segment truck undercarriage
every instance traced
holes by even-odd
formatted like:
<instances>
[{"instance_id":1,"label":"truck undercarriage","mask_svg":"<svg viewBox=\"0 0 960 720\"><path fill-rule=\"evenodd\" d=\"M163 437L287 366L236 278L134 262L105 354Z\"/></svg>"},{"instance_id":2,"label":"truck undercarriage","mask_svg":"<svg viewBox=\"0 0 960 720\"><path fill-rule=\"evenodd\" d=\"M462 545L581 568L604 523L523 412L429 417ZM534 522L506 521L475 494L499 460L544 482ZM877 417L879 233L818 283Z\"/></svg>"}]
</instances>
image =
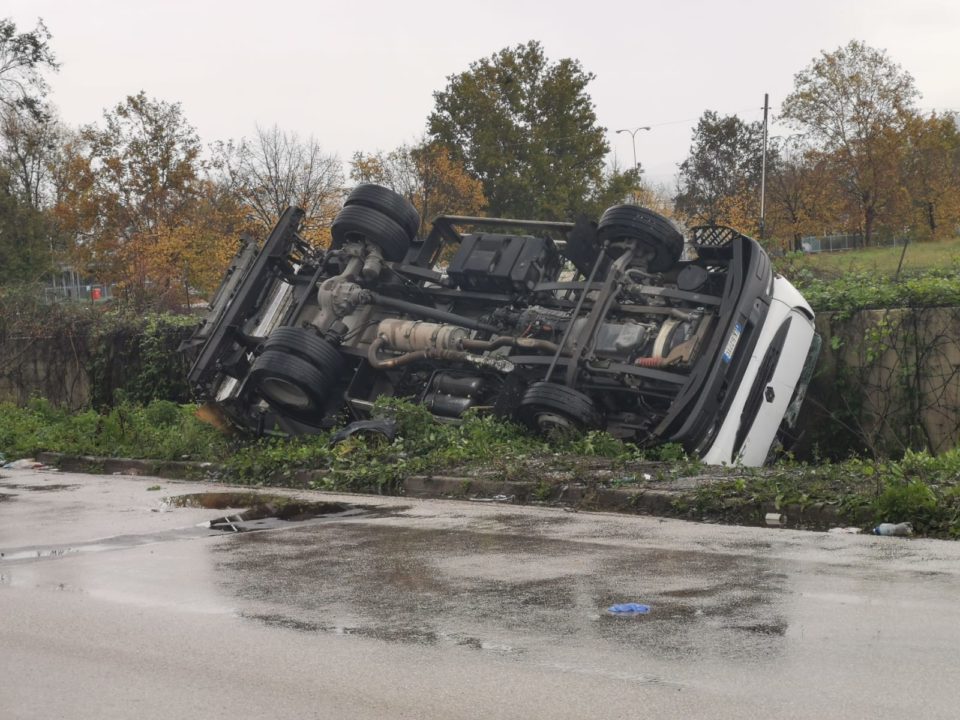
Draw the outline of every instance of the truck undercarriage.
<instances>
[{"instance_id":1,"label":"truck undercarriage","mask_svg":"<svg viewBox=\"0 0 960 720\"><path fill-rule=\"evenodd\" d=\"M369 417L377 396L408 397L424 405L440 422L458 422L467 411L489 412L518 421L535 430L603 429L618 437L643 444L677 442L709 462L761 464L784 417L795 417L818 348L809 307L787 281L774 275L767 255L757 242L727 227L694 227L687 241L671 221L638 205L611 206L596 223L584 220L574 223L450 216L437 217L425 239L417 239L420 217L404 198L375 184L355 187L333 224L330 249L313 249L297 234L303 211L288 208L261 248L249 239L235 258L206 319L187 346L195 358L189 380L200 396L218 405L234 424L251 432L306 433Z\"/></svg>"}]
</instances>

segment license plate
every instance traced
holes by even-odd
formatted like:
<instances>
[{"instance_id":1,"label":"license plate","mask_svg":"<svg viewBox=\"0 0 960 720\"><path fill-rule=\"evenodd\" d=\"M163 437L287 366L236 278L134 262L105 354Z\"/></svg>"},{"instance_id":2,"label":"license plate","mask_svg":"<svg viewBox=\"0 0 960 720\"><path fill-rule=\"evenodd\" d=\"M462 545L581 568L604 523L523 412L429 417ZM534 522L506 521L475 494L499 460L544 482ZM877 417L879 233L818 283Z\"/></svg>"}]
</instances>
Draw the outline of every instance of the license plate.
<instances>
[{"instance_id":1,"label":"license plate","mask_svg":"<svg viewBox=\"0 0 960 720\"><path fill-rule=\"evenodd\" d=\"M727 342L722 358L724 362L728 364L730 363L743 330L743 326L741 323L737 323Z\"/></svg>"}]
</instances>

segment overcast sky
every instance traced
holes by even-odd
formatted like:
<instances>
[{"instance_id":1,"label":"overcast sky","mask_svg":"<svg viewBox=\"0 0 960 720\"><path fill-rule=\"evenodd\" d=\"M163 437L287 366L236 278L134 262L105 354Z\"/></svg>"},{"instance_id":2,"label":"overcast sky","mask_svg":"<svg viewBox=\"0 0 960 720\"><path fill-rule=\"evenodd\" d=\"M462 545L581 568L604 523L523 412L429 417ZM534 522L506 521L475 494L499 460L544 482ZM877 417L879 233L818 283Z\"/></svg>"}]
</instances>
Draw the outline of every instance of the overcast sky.
<instances>
[{"instance_id":1,"label":"overcast sky","mask_svg":"<svg viewBox=\"0 0 960 720\"><path fill-rule=\"evenodd\" d=\"M608 129L612 153L623 166L633 161L630 137L614 130L649 125L652 130L636 134L636 154L653 182L670 183L689 148L692 127L706 108L750 120L761 119L764 92L769 92L774 113L792 88L793 76L823 50L831 51L855 38L882 49L915 77L923 109L960 110L960 2L956 0L671 0L656 2L613 0L473 0L340 1L244 0L5 0L0 12L26 30L42 16L53 36L52 45L63 67L50 78L54 101L66 123L76 125L99 121L104 109L143 89L150 96L179 103L205 142L251 135L257 123L315 136L323 147L346 162L355 151L389 150L422 134L433 103L432 92L445 86L447 76L466 70L470 62L512 45L539 39L550 59L575 58L597 78L588 86L600 123Z\"/></svg>"}]
</instances>

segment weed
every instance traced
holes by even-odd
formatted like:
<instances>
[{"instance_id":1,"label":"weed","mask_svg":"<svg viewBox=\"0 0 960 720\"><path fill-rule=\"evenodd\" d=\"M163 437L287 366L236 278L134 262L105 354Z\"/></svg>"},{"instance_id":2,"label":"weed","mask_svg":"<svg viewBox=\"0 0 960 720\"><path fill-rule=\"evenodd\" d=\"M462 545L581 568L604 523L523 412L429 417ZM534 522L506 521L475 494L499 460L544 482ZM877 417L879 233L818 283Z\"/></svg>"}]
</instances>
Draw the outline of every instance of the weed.
<instances>
[{"instance_id":1,"label":"weed","mask_svg":"<svg viewBox=\"0 0 960 720\"><path fill-rule=\"evenodd\" d=\"M902 522L909 521L916 527L921 527L929 525L937 509L937 498L930 486L919 480L914 480L906 483L896 480L887 485L876 500L877 522Z\"/></svg>"},{"instance_id":2,"label":"weed","mask_svg":"<svg viewBox=\"0 0 960 720\"><path fill-rule=\"evenodd\" d=\"M289 439L230 440L195 417L195 407L155 401L143 407L125 401L108 411L71 413L38 399L21 408L0 404L0 452L12 460L49 450L78 455L146 457L162 460L189 458L222 463L230 480L255 484L292 484L299 470L314 470L312 487L394 494L408 475L452 471L464 476L493 469L502 479L534 481L531 497L546 501L555 489L550 477L559 472L596 484L593 467L616 471L607 484L627 484L654 471L658 480L703 473L704 467L675 444L644 451L599 432L562 438L553 443L526 433L518 426L487 416L471 414L459 425L437 424L423 407L391 398L377 402L375 413L395 418L399 434L392 444L355 436L332 447L329 432ZM827 505L840 523L863 525L879 520L912 521L917 532L937 537L960 537L960 449L938 455L908 450L899 461L853 458L843 462L798 463L789 457L771 468L709 468L716 478L675 499L671 508L678 516L758 523L767 509L795 508L802 514ZM653 460L661 462L655 471L649 465ZM469 492L470 482L464 481L463 492Z\"/></svg>"},{"instance_id":3,"label":"weed","mask_svg":"<svg viewBox=\"0 0 960 720\"><path fill-rule=\"evenodd\" d=\"M546 480L541 479L535 485L531 493L534 500L545 502L551 498L554 490L554 486Z\"/></svg>"},{"instance_id":4,"label":"weed","mask_svg":"<svg viewBox=\"0 0 960 720\"><path fill-rule=\"evenodd\" d=\"M8 404L0 404L0 451L11 457L31 457L44 450L56 451L74 455L92 455L114 457L152 458L161 460L188 459L217 461L227 455L228 441L214 429L196 418L194 406L179 406L161 401L159 407L153 403L143 408L125 402L101 414L90 410L77 413L70 413L41 399L34 399L24 409Z\"/></svg>"}]
</instances>

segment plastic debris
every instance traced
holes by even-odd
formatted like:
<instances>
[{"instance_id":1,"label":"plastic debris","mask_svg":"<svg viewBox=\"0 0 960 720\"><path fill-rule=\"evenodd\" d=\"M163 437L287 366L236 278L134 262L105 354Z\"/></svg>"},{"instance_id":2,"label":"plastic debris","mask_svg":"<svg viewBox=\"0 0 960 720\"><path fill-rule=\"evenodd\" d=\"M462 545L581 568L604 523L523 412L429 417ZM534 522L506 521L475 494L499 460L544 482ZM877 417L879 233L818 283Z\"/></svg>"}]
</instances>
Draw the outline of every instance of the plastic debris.
<instances>
[{"instance_id":1,"label":"plastic debris","mask_svg":"<svg viewBox=\"0 0 960 720\"><path fill-rule=\"evenodd\" d=\"M613 605L608 608L608 613L615 615L631 615L648 614L650 611L650 606L638 603L623 603Z\"/></svg>"},{"instance_id":2,"label":"plastic debris","mask_svg":"<svg viewBox=\"0 0 960 720\"><path fill-rule=\"evenodd\" d=\"M774 527L782 527L786 525L787 521L787 515L777 512L773 512L765 514L765 522L767 526Z\"/></svg>"},{"instance_id":3,"label":"plastic debris","mask_svg":"<svg viewBox=\"0 0 960 720\"><path fill-rule=\"evenodd\" d=\"M30 458L24 458L18 460L5 463L2 467L3 469L20 470L46 470L51 469L45 464Z\"/></svg>"},{"instance_id":4,"label":"plastic debris","mask_svg":"<svg viewBox=\"0 0 960 720\"><path fill-rule=\"evenodd\" d=\"M874 528L872 532L876 535L895 536L907 536L912 535L913 531L912 524L908 522L900 523L882 523Z\"/></svg>"},{"instance_id":5,"label":"plastic debris","mask_svg":"<svg viewBox=\"0 0 960 720\"><path fill-rule=\"evenodd\" d=\"M836 527L828 530L828 533L835 534L858 534L862 533L862 529L858 527Z\"/></svg>"},{"instance_id":6,"label":"plastic debris","mask_svg":"<svg viewBox=\"0 0 960 720\"><path fill-rule=\"evenodd\" d=\"M208 528L216 530L229 530L233 532L241 532L246 529L243 527L244 519L241 513L233 516L226 516L212 520L208 522Z\"/></svg>"},{"instance_id":7,"label":"plastic debris","mask_svg":"<svg viewBox=\"0 0 960 720\"><path fill-rule=\"evenodd\" d=\"M396 437L397 433L396 420L389 419L379 419L356 421L349 424L332 436L330 440L330 446L337 445L353 435L384 438L388 443L392 443Z\"/></svg>"}]
</instances>

